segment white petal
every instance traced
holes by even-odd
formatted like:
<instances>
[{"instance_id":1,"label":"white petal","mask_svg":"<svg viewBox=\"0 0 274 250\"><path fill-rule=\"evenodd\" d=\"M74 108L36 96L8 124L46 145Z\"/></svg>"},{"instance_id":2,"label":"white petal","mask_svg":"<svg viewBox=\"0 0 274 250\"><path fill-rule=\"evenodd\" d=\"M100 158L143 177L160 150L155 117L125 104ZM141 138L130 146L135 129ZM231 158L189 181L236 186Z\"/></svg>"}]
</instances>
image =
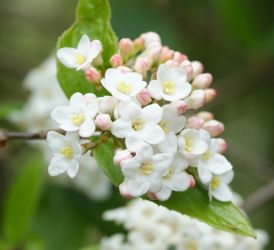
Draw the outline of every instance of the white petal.
<instances>
[{"instance_id":1,"label":"white petal","mask_svg":"<svg viewBox=\"0 0 274 250\"><path fill-rule=\"evenodd\" d=\"M184 191L188 189L190 185L190 176L186 173L184 172L182 172L178 174L174 174L173 178L171 180L168 185L169 185L170 188L175 191Z\"/></svg>"},{"instance_id":2,"label":"white petal","mask_svg":"<svg viewBox=\"0 0 274 250\"><path fill-rule=\"evenodd\" d=\"M80 126L79 133L80 136L86 138L90 137L94 134L95 130L95 125L93 120L89 118L90 119L85 119L84 123Z\"/></svg>"},{"instance_id":3,"label":"white petal","mask_svg":"<svg viewBox=\"0 0 274 250\"><path fill-rule=\"evenodd\" d=\"M75 131L79 129L79 127L75 126L72 122L71 116L72 118L73 113L72 109L68 106L58 106L52 111L51 115L52 119L56 121L58 123L59 127L66 131Z\"/></svg>"},{"instance_id":4,"label":"white petal","mask_svg":"<svg viewBox=\"0 0 274 250\"><path fill-rule=\"evenodd\" d=\"M139 136L135 135L136 136L132 136L126 137L125 143L127 148L128 149L132 152L136 152L140 151L140 149L145 145L143 144L147 145L146 144L143 139Z\"/></svg>"},{"instance_id":5,"label":"white petal","mask_svg":"<svg viewBox=\"0 0 274 250\"><path fill-rule=\"evenodd\" d=\"M205 163L208 167L209 170L213 173L219 175L224 173L232 169L232 166L225 157L219 154L215 154L207 161Z\"/></svg>"},{"instance_id":6,"label":"white petal","mask_svg":"<svg viewBox=\"0 0 274 250\"><path fill-rule=\"evenodd\" d=\"M75 160L73 161L72 161L68 169L67 168L67 172L70 178L74 178L78 172L79 170L79 162Z\"/></svg>"},{"instance_id":7,"label":"white petal","mask_svg":"<svg viewBox=\"0 0 274 250\"><path fill-rule=\"evenodd\" d=\"M212 180L212 174L207 167L206 167L199 165L198 166L198 171L199 177L202 183L207 184Z\"/></svg>"},{"instance_id":8,"label":"white petal","mask_svg":"<svg viewBox=\"0 0 274 250\"><path fill-rule=\"evenodd\" d=\"M151 158L151 162L154 167L155 171L156 171L156 175L158 175L163 176L166 172L170 166L172 162L173 158L171 154L165 153L159 153L161 154L156 154Z\"/></svg>"},{"instance_id":9,"label":"white petal","mask_svg":"<svg viewBox=\"0 0 274 250\"><path fill-rule=\"evenodd\" d=\"M169 199L172 193L171 189L166 185L163 185L163 186L160 192L155 193L156 198L161 201L165 201Z\"/></svg>"},{"instance_id":10,"label":"white petal","mask_svg":"<svg viewBox=\"0 0 274 250\"><path fill-rule=\"evenodd\" d=\"M57 57L63 65L64 64L66 67L71 68L76 68L78 66L75 61L75 57L77 53L77 50L73 48L62 48L57 51Z\"/></svg>"},{"instance_id":11,"label":"white petal","mask_svg":"<svg viewBox=\"0 0 274 250\"><path fill-rule=\"evenodd\" d=\"M148 88L149 93L154 99L159 100L162 98L162 89L160 81L156 80L151 80L149 84L147 90Z\"/></svg>"},{"instance_id":12,"label":"white petal","mask_svg":"<svg viewBox=\"0 0 274 250\"><path fill-rule=\"evenodd\" d=\"M186 73L184 69L180 67L172 67L168 65L164 64L163 64L159 66L157 73L157 79L160 79L161 82L167 81L171 81L176 83L179 79L180 82L185 82L186 80Z\"/></svg>"},{"instance_id":13,"label":"white petal","mask_svg":"<svg viewBox=\"0 0 274 250\"><path fill-rule=\"evenodd\" d=\"M53 157L51 161L50 162L48 170L50 176L56 176L66 171L70 166L70 162L66 160L61 157Z\"/></svg>"},{"instance_id":14,"label":"white petal","mask_svg":"<svg viewBox=\"0 0 274 250\"><path fill-rule=\"evenodd\" d=\"M81 93L77 92L78 93L74 93L70 98L70 106L73 107L81 107L81 108L86 106L85 98L84 97Z\"/></svg>"},{"instance_id":15,"label":"white petal","mask_svg":"<svg viewBox=\"0 0 274 250\"><path fill-rule=\"evenodd\" d=\"M136 152L136 154L146 160L151 158L153 155L153 151L152 147L148 144L142 144L142 145Z\"/></svg>"},{"instance_id":16,"label":"white petal","mask_svg":"<svg viewBox=\"0 0 274 250\"><path fill-rule=\"evenodd\" d=\"M80 40L77 46L77 48L81 53L85 53L90 47L90 40L88 36L87 35L83 35Z\"/></svg>"},{"instance_id":17,"label":"white petal","mask_svg":"<svg viewBox=\"0 0 274 250\"><path fill-rule=\"evenodd\" d=\"M142 111L141 107L136 104L137 103L131 102L120 102L117 107L119 115L120 115L122 119L129 121L132 121L140 116Z\"/></svg>"},{"instance_id":18,"label":"white petal","mask_svg":"<svg viewBox=\"0 0 274 250\"><path fill-rule=\"evenodd\" d=\"M176 135L172 133L168 133L163 141L161 142L157 145L158 149L162 152L174 154L177 152L177 139Z\"/></svg>"},{"instance_id":19,"label":"white petal","mask_svg":"<svg viewBox=\"0 0 274 250\"><path fill-rule=\"evenodd\" d=\"M59 153L61 149L67 145L66 141L63 135L54 131L49 131L47 135L47 141L49 145L49 146L54 153L58 152Z\"/></svg>"},{"instance_id":20,"label":"white petal","mask_svg":"<svg viewBox=\"0 0 274 250\"><path fill-rule=\"evenodd\" d=\"M148 182L145 181L141 179L136 179L134 180L128 179L125 185L126 185L127 189L129 194L134 197L138 197L144 195L149 190L149 186Z\"/></svg>"},{"instance_id":21,"label":"white petal","mask_svg":"<svg viewBox=\"0 0 274 250\"><path fill-rule=\"evenodd\" d=\"M159 143L165 139L165 134L161 127L157 125L145 125L143 129L142 129L140 133L145 142L149 143L154 145Z\"/></svg>"},{"instance_id":22,"label":"white petal","mask_svg":"<svg viewBox=\"0 0 274 250\"><path fill-rule=\"evenodd\" d=\"M125 138L129 136L132 130L131 125L132 124L128 121L122 120L123 119L119 119L115 121L114 121L111 128L111 133L115 136L119 138Z\"/></svg>"},{"instance_id":23,"label":"white petal","mask_svg":"<svg viewBox=\"0 0 274 250\"><path fill-rule=\"evenodd\" d=\"M221 181L226 184L228 184L232 181L234 176L234 172L231 170L221 175L220 176Z\"/></svg>"},{"instance_id":24,"label":"white petal","mask_svg":"<svg viewBox=\"0 0 274 250\"><path fill-rule=\"evenodd\" d=\"M182 99L186 97L190 94L192 89L191 84L190 84L187 82L183 83L179 84L181 85L176 86L174 95L172 96L177 100Z\"/></svg>"},{"instance_id":25,"label":"white petal","mask_svg":"<svg viewBox=\"0 0 274 250\"><path fill-rule=\"evenodd\" d=\"M89 61L90 61L97 57L101 51L102 49L102 43L98 40L93 40L90 44L90 49L88 50L88 54L87 56Z\"/></svg>"},{"instance_id":26,"label":"white petal","mask_svg":"<svg viewBox=\"0 0 274 250\"><path fill-rule=\"evenodd\" d=\"M146 106L142 111L142 116L146 122L153 123L151 124L156 124L160 122L162 118L163 112L162 108L157 104L153 104Z\"/></svg>"},{"instance_id":27,"label":"white petal","mask_svg":"<svg viewBox=\"0 0 274 250\"><path fill-rule=\"evenodd\" d=\"M219 189L212 189L212 193L213 197L220 201L225 202L231 201L233 197L232 193L228 186L222 183L221 183L219 187L217 188Z\"/></svg>"},{"instance_id":28,"label":"white petal","mask_svg":"<svg viewBox=\"0 0 274 250\"><path fill-rule=\"evenodd\" d=\"M185 158L180 154L178 153L174 155L173 158L172 166L175 167L175 173L180 172L183 170L185 170L189 165L189 163L186 158Z\"/></svg>"}]
</instances>

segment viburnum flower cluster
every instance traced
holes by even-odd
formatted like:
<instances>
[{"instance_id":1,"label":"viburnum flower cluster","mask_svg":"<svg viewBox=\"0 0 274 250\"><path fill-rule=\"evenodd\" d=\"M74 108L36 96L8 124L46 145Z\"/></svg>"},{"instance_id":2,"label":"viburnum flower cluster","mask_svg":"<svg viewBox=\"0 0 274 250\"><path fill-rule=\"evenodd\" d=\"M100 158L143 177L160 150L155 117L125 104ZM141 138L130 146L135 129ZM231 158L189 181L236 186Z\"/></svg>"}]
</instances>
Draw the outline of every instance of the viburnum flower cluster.
<instances>
[{"instance_id":1,"label":"viburnum flower cluster","mask_svg":"<svg viewBox=\"0 0 274 250\"><path fill-rule=\"evenodd\" d=\"M120 191L123 196L130 198L137 197L147 194L151 199L168 200L173 191L182 192L194 187L198 179L208 190L210 199L214 197L223 202L232 200L232 194L228 185L232 181L233 175L232 165L222 154L226 148L226 142L220 138L216 138L224 131L224 125L215 119L210 112L200 112L196 114L187 111L195 110L213 100L216 95L216 91L210 87L212 80L211 74L203 72L203 65L197 61L189 61L186 55L163 46L159 37L156 33L150 32L143 34L135 40L124 38L119 41L119 52L111 57L109 63L111 67L102 71L104 62L102 58L103 47L99 40L90 41L87 35L83 35L76 48L62 48L58 50L57 57L66 67L77 70L82 70L90 84L94 84L99 88L103 88L110 94L105 96L96 96L92 93L83 94L79 93L72 94L68 105L58 106L53 110L51 115L62 130L66 131L65 135L52 131L48 133L48 142L54 155L49 167L49 175L58 175L66 171L71 178L77 174L79 167L79 163L83 150L80 139L102 134L113 139L116 149L113 161L120 168L124 176L124 180L120 187Z\"/></svg>"},{"instance_id":2,"label":"viburnum flower cluster","mask_svg":"<svg viewBox=\"0 0 274 250\"><path fill-rule=\"evenodd\" d=\"M256 230L257 236L257 240L254 239L232 234L214 229L206 224L193 219L174 211L171 211L164 207L146 200L136 199L123 207L111 210L104 213L104 219L113 221L125 228L127 232L127 236L120 234L116 234L110 237L103 238L100 245L100 250L166 250L170 249L179 250L250 250L260 250L264 249L268 241L268 236L264 230ZM233 200L235 203L235 196Z\"/></svg>"}]
</instances>

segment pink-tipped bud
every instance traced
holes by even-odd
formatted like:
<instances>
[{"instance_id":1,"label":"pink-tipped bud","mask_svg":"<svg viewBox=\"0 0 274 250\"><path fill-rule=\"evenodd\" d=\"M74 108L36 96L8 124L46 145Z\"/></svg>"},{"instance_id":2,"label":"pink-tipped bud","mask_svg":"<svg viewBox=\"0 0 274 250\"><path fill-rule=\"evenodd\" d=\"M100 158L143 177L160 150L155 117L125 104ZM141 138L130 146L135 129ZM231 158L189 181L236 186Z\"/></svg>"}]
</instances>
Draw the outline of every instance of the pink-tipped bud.
<instances>
[{"instance_id":1,"label":"pink-tipped bud","mask_svg":"<svg viewBox=\"0 0 274 250\"><path fill-rule=\"evenodd\" d=\"M96 69L92 67L90 68L85 71L85 77L87 81L94 83L99 83L102 77L100 72Z\"/></svg>"},{"instance_id":2,"label":"pink-tipped bud","mask_svg":"<svg viewBox=\"0 0 274 250\"><path fill-rule=\"evenodd\" d=\"M193 78L193 70L191 62L187 60L186 60L184 61L179 65L185 70L185 71L187 75L187 79L189 80Z\"/></svg>"},{"instance_id":3,"label":"pink-tipped bud","mask_svg":"<svg viewBox=\"0 0 274 250\"><path fill-rule=\"evenodd\" d=\"M216 120L211 120L206 122L205 122L203 126L203 129L207 130L212 137L218 136L219 135L224 132L224 127L223 123L220 122Z\"/></svg>"},{"instance_id":4,"label":"pink-tipped bud","mask_svg":"<svg viewBox=\"0 0 274 250\"><path fill-rule=\"evenodd\" d=\"M147 195L150 200L157 200L157 197L155 193L149 192L148 191Z\"/></svg>"},{"instance_id":5,"label":"pink-tipped bud","mask_svg":"<svg viewBox=\"0 0 274 250\"><path fill-rule=\"evenodd\" d=\"M134 45L132 40L128 38L124 38L119 41L119 46L120 52L123 58L127 58L132 52L134 48Z\"/></svg>"},{"instance_id":6,"label":"pink-tipped bud","mask_svg":"<svg viewBox=\"0 0 274 250\"><path fill-rule=\"evenodd\" d=\"M115 97L111 96L105 96L100 98L99 99L99 112L104 113L106 113L110 115L113 115L113 113L119 101Z\"/></svg>"},{"instance_id":7,"label":"pink-tipped bud","mask_svg":"<svg viewBox=\"0 0 274 250\"><path fill-rule=\"evenodd\" d=\"M186 100L187 105L188 109L197 109L201 107L205 104L206 96L206 94L204 90L194 90L191 94Z\"/></svg>"},{"instance_id":8,"label":"pink-tipped bud","mask_svg":"<svg viewBox=\"0 0 274 250\"><path fill-rule=\"evenodd\" d=\"M173 60L179 63L180 64L185 61L188 60L188 57L185 55L181 53L176 51L177 52L174 52Z\"/></svg>"},{"instance_id":9,"label":"pink-tipped bud","mask_svg":"<svg viewBox=\"0 0 274 250\"><path fill-rule=\"evenodd\" d=\"M115 154L113 160L113 161L115 165L120 167L121 166L121 162L125 160L131 159L132 157L132 156L131 152L127 149L124 150L119 148L120 149L116 149Z\"/></svg>"},{"instance_id":10,"label":"pink-tipped bud","mask_svg":"<svg viewBox=\"0 0 274 250\"><path fill-rule=\"evenodd\" d=\"M218 140L219 147L219 151L220 153L224 153L227 149L227 144L225 140L221 138L216 139Z\"/></svg>"},{"instance_id":11,"label":"pink-tipped bud","mask_svg":"<svg viewBox=\"0 0 274 250\"><path fill-rule=\"evenodd\" d=\"M214 89L210 88L205 90L206 92L206 103L208 103L215 99L217 95L217 91Z\"/></svg>"},{"instance_id":12,"label":"pink-tipped bud","mask_svg":"<svg viewBox=\"0 0 274 250\"><path fill-rule=\"evenodd\" d=\"M189 186L190 188L194 188L196 186L196 182L193 176L191 174L189 177Z\"/></svg>"},{"instance_id":13,"label":"pink-tipped bud","mask_svg":"<svg viewBox=\"0 0 274 250\"><path fill-rule=\"evenodd\" d=\"M200 112L196 115L202 118L206 121L213 120L214 119L214 115L210 112L204 111Z\"/></svg>"},{"instance_id":14,"label":"pink-tipped bud","mask_svg":"<svg viewBox=\"0 0 274 250\"><path fill-rule=\"evenodd\" d=\"M141 74L143 75L149 70L151 66L153 61L152 60L151 58L141 57L137 59L135 64L134 67L135 71L136 71Z\"/></svg>"},{"instance_id":15,"label":"pink-tipped bud","mask_svg":"<svg viewBox=\"0 0 274 250\"><path fill-rule=\"evenodd\" d=\"M177 110L177 114L180 115L186 112L187 108L187 103L184 101L180 101L176 104Z\"/></svg>"},{"instance_id":16,"label":"pink-tipped bud","mask_svg":"<svg viewBox=\"0 0 274 250\"><path fill-rule=\"evenodd\" d=\"M138 101L139 101L142 106L145 106L149 104L152 100L152 99L150 95L148 90L146 89L142 89L137 95L137 97L136 95Z\"/></svg>"},{"instance_id":17,"label":"pink-tipped bud","mask_svg":"<svg viewBox=\"0 0 274 250\"><path fill-rule=\"evenodd\" d=\"M168 47L163 47L162 49L162 53L160 59L160 63L163 63L167 61L172 59L174 55L174 51L169 49Z\"/></svg>"},{"instance_id":18,"label":"pink-tipped bud","mask_svg":"<svg viewBox=\"0 0 274 250\"><path fill-rule=\"evenodd\" d=\"M145 42L143 38L141 37L136 38L133 42L134 46L134 50L137 51L142 50L144 47Z\"/></svg>"},{"instance_id":19,"label":"pink-tipped bud","mask_svg":"<svg viewBox=\"0 0 274 250\"><path fill-rule=\"evenodd\" d=\"M152 60L154 62L158 62L160 59L161 54L162 50L162 46L160 44L156 43L155 44L151 49L149 49L148 55Z\"/></svg>"},{"instance_id":20,"label":"pink-tipped bud","mask_svg":"<svg viewBox=\"0 0 274 250\"><path fill-rule=\"evenodd\" d=\"M112 125L112 122L109 114L98 114L95 119L95 125L103 131L111 130L110 129Z\"/></svg>"},{"instance_id":21,"label":"pink-tipped bud","mask_svg":"<svg viewBox=\"0 0 274 250\"><path fill-rule=\"evenodd\" d=\"M204 67L202 63L198 61L192 61L191 64L192 64L193 72L193 76L195 77L197 75L202 73L204 69Z\"/></svg>"},{"instance_id":22,"label":"pink-tipped bud","mask_svg":"<svg viewBox=\"0 0 274 250\"><path fill-rule=\"evenodd\" d=\"M109 61L112 67L115 68L116 68L123 65L123 61L121 55L119 54L114 54L110 59L110 61Z\"/></svg>"},{"instance_id":23,"label":"pink-tipped bud","mask_svg":"<svg viewBox=\"0 0 274 250\"><path fill-rule=\"evenodd\" d=\"M126 185L121 184L120 186L119 184L119 187L120 195L126 199L130 199L135 198L131 196L128 192Z\"/></svg>"},{"instance_id":24,"label":"pink-tipped bud","mask_svg":"<svg viewBox=\"0 0 274 250\"><path fill-rule=\"evenodd\" d=\"M204 74L200 74L196 75L196 76L193 81L192 84L193 87L199 89L206 89L211 85L213 78L211 74L207 73L202 73Z\"/></svg>"},{"instance_id":25,"label":"pink-tipped bud","mask_svg":"<svg viewBox=\"0 0 274 250\"><path fill-rule=\"evenodd\" d=\"M202 118L198 116L193 116L187 119L186 127L188 128L197 129L203 128L202 127L205 122L206 121Z\"/></svg>"}]
</instances>

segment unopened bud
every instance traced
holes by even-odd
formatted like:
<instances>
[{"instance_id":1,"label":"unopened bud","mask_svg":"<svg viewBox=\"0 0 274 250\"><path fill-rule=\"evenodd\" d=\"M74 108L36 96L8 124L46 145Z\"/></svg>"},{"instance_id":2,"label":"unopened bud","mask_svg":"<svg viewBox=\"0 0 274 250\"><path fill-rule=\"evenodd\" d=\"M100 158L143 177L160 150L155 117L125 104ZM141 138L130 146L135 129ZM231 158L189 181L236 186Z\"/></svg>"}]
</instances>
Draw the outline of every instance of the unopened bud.
<instances>
[{"instance_id":1,"label":"unopened bud","mask_svg":"<svg viewBox=\"0 0 274 250\"><path fill-rule=\"evenodd\" d=\"M224 153L227 149L227 144L225 140L221 138L219 138L217 139L219 146L219 151L220 153Z\"/></svg>"},{"instance_id":2,"label":"unopened bud","mask_svg":"<svg viewBox=\"0 0 274 250\"><path fill-rule=\"evenodd\" d=\"M119 54L114 54L110 59L110 61L109 61L112 67L115 68L116 68L123 65L123 61L121 55Z\"/></svg>"},{"instance_id":3,"label":"unopened bud","mask_svg":"<svg viewBox=\"0 0 274 250\"><path fill-rule=\"evenodd\" d=\"M186 112L187 108L187 103L184 101L179 101L179 103L178 101L176 105L177 109L177 114L180 115Z\"/></svg>"},{"instance_id":4,"label":"unopened bud","mask_svg":"<svg viewBox=\"0 0 274 250\"><path fill-rule=\"evenodd\" d=\"M141 74L144 75L150 68L152 64L152 59L144 57L141 57L137 59L135 64L134 67L135 71L136 71Z\"/></svg>"},{"instance_id":5,"label":"unopened bud","mask_svg":"<svg viewBox=\"0 0 274 250\"><path fill-rule=\"evenodd\" d=\"M214 118L213 114L211 112L203 111L201 112L200 112L196 115L202 118L206 121L213 120Z\"/></svg>"},{"instance_id":6,"label":"unopened bud","mask_svg":"<svg viewBox=\"0 0 274 250\"><path fill-rule=\"evenodd\" d=\"M189 186L190 188L194 188L196 186L196 182L193 176L191 175L189 175Z\"/></svg>"},{"instance_id":7,"label":"unopened bud","mask_svg":"<svg viewBox=\"0 0 274 250\"><path fill-rule=\"evenodd\" d=\"M187 105L188 109L197 109L201 107L205 104L206 96L206 94L204 90L194 90L191 94L186 100Z\"/></svg>"},{"instance_id":8,"label":"unopened bud","mask_svg":"<svg viewBox=\"0 0 274 250\"><path fill-rule=\"evenodd\" d=\"M120 195L126 199L130 199L135 198L131 196L128 192L126 185L121 184L120 186L119 184L119 187Z\"/></svg>"},{"instance_id":9,"label":"unopened bud","mask_svg":"<svg viewBox=\"0 0 274 250\"><path fill-rule=\"evenodd\" d=\"M148 56L152 59L154 63L159 61L160 59L162 48L163 47L159 44L154 44L156 45L152 47L149 51Z\"/></svg>"},{"instance_id":10,"label":"unopened bud","mask_svg":"<svg viewBox=\"0 0 274 250\"><path fill-rule=\"evenodd\" d=\"M202 73L204 69L204 67L202 63L198 61L192 61L191 63L193 70L193 75L194 77L197 76L197 75Z\"/></svg>"},{"instance_id":11,"label":"unopened bud","mask_svg":"<svg viewBox=\"0 0 274 250\"><path fill-rule=\"evenodd\" d=\"M85 77L87 81L94 83L99 83L101 79L101 74L98 70L93 67L90 68L85 71Z\"/></svg>"},{"instance_id":12,"label":"unopened bud","mask_svg":"<svg viewBox=\"0 0 274 250\"><path fill-rule=\"evenodd\" d=\"M98 114L95 119L95 125L103 131L111 130L110 129L112 125L112 122L109 114Z\"/></svg>"},{"instance_id":13,"label":"unopened bud","mask_svg":"<svg viewBox=\"0 0 274 250\"><path fill-rule=\"evenodd\" d=\"M142 106L146 106L148 104L152 101L152 99L150 95L148 90L146 89L142 89L137 95L137 97L136 95L138 101L139 101Z\"/></svg>"},{"instance_id":14,"label":"unopened bud","mask_svg":"<svg viewBox=\"0 0 274 250\"><path fill-rule=\"evenodd\" d=\"M134 51L137 51L135 52L142 50L144 47L145 42L143 38L141 37L136 38L133 42L134 46Z\"/></svg>"},{"instance_id":15,"label":"unopened bud","mask_svg":"<svg viewBox=\"0 0 274 250\"><path fill-rule=\"evenodd\" d=\"M119 41L119 46L120 52L123 58L123 59L127 59L130 55L132 52L134 48L134 45L131 39L127 38L124 38Z\"/></svg>"},{"instance_id":16,"label":"unopened bud","mask_svg":"<svg viewBox=\"0 0 274 250\"><path fill-rule=\"evenodd\" d=\"M206 103L208 103L215 99L217 95L217 91L214 89L210 88L205 90L206 92Z\"/></svg>"},{"instance_id":17,"label":"unopened bud","mask_svg":"<svg viewBox=\"0 0 274 250\"><path fill-rule=\"evenodd\" d=\"M167 61L172 59L174 55L174 51L169 49L168 47L164 47L163 46L161 55L160 59L160 63L163 63Z\"/></svg>"},{"instance_id":18,"label":"unopened bud","mask_svg":"<svg viewBox=\"0 0 274 250\"><path fill-rule=\"evenodd\" d=\"M206 121L202 118L198 116L193 116L187 119L186 127L188 128L197 129L203 128L202 127L205 122Z\"/></svg>"},{"instance_id":19,"label":"unopened bud","mask_svg":"<svg viewBox=\"0 0 274 250\"><path fill-rule=\"evenodd\" d=\"M115 109L119 101L115 97L111 96L104 96L99 99L99 112L104 113L106 113L112 116Z\"/></svg>"},{"instance_id":20,"label":"unopened bud","mask_svg":"<svg viewBox=\"0 0 274 250\"><path fill-rule=\"evenodd\" d=\"M211 120L206 122L205 122L203 126L203 129L207 130L212 137L218 136L219 135L224 132L224 127L223 123L220 122L216 120Z\"/></svg>"},{"instance_id":21,"label":"unopened bud","mask_svg":"<svg viewBox=\"0 0 274 250\"><path fill-rule=\"evenodd\" d=\"M192 84L193 87L199 89L206 89L211 85L213 78L211 74L207 73L202 73L204 74L200 74L196 75L196 76L193 81Z\"/></svg>"},{"instance_id":22,"label":"unopened bud","mask_svg":"<svg viewBox=\"0 0 274 250\"><path fill-rule=\"evenodd\" d=\"M118 166L121 166L121 162L125 160L131 159L132 157L132 156L131 152L127 149L124 150L120 148L115 150L115 154L113 160L114 164Z\"/></svg>"},{"instance_id":23,"label":"unopened bud","mask_svg":"<svg viewBox=\"0 0 274 250\"><path fill-rule=\"evenodd\" d=\"M185 71L187 75L187 79L190 80L193 78L193 70L191 62L187 60L186 60L181 63L180 64L180 65Z\"/></svg>"},{"instance_id":24,"label":"unopened bud","mask_svg":"<svg viewBox=\"0 0 274 250\"><path fill-rule=\"evenodd\" d=\"M147 195L148 196L150 200L157 200L158 199L156 194L151 192L148 192Z\"/></svg>"},{"instance_id":25,"label":"unopened bud","mask_svg":"<svg viewBox=\"0 0 274 250\"><path fill-rule=\"evenodd\" d=\"M185 61L188 60L188 57L185 55L181 53L176 51L177 52L174 52L173 60L179 63L180 64Z\"/></svg>"}]
</instances>

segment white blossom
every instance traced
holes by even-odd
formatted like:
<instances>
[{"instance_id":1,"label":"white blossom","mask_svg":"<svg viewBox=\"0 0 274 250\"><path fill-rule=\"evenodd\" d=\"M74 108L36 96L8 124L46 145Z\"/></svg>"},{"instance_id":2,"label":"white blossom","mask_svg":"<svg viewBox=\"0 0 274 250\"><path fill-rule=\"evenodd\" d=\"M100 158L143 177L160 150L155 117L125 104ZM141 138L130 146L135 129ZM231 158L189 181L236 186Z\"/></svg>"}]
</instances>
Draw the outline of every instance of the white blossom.
<instances>
[{"instance_id":1,"label":"white blossom","mask_svg":"<svg viewBox=\"0 0 274 250\"><path fill-rule=\"evenodd\" d=\"M183 68L177 67L171 67L165 64L159 66L157 73L157 80L153 80L149 83L148 88L150 95L154 98L158 100L163 99L167 101L177 101L186 97L190 94L191 90L191 85L187 81L187 77L186 73Z\"/></svg>"},{"instance_id":2,"label":"white blossom","mask_svg":"<svg viewBox=\"0 0 274 250\"><path fill-rule=\"evenodd\" d=\"M92 43L87 35L83 35L80 40L77 46L77 48L68 48L70 47L60 48L57 52L57 56L61 63L65 65L66 67L71 68L76 68L76 70L87 69L89 68L92 62L99 54L102 50L102 45L100 41L98 40L93 40Z\"/></svg>"}]
</instances>

